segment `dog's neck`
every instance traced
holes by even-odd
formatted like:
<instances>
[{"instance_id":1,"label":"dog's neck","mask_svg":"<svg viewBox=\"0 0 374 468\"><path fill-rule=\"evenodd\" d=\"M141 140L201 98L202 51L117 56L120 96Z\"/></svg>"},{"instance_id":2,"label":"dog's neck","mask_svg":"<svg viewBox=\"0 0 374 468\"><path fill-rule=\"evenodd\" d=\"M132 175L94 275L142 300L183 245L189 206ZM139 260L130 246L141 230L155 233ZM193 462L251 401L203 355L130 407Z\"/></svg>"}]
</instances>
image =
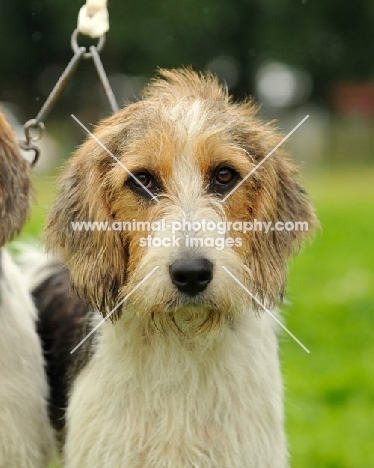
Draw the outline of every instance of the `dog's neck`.
<instances>
[{"instance_id":1,"label":"dog's neck","mask_svg":"<svg viewBox=\"0 0 374 468\"><path fill-rule=\"evenodd\" d=\"M211 360L211 365L228 363L238 353L248 353L253 358L265 348L277 348L275 333L275 322L266 314L259 316L247 309L233 322L221 320L220 325L209 330L198 333L191 332L193 326L188 323L186 315L186 324L176 319L176 325L167 327L168 322L162 323L162 327L151 326L136 316L123 314L118 320L112 323L107 320L99 330L98 345L98 352L106 355L108 359L118 362L120 366L134 364L134 369L138 368L140 373L144 373L144 365L148 365L154 370L155 363L163 369L169 368L175 370L187 365L185 361L194 366L205 366ZM244 334L250 333L250 340ZM272 330L265 333L264 330ZM154 376L158 379L159 375Z\"/></svg>"},{"instance_id":2,"label":"dog's neck","mask_svg":"<svg viewBox=\"0 0 374 468\"><path fill-rule=\"evenodd\" d=\"M107 323L102 335L103 344L107 338L111 344L115 343L122 350L134 348L141 350L148 354L152 350L157 351L162 349L166 350L171 348L194 351L199 354L207 350L226 346L226 342L233 337L239 317L245 314L252 314L251 310L243 311L234 321L231 314L202 307L184 307L174 311L159 312L152 314L139 314L139 310L135 313L130 309L124 310L120 318L113 323Z\"/></svg>"},{"instance_id":3,"label":"dog's neck","mask_svg":"<svg viewBox=\"0 0 374 468\"><path fill-rule=\"evenodd\" d=\"M79 445L72 447L83 433L87 441L102 437L110 446L118 448L107 453L108 466L176 466L193 466L188 461L193 453L198 466L236 467L253 466L271 468L283 468L287 467L284 446L282 407L278 398L282 394L278 358L277 340L272 319L268 315L258 316L248 310L238 319L237 328L226 327L213 338L206 340L202 334L186 342L172 331L155 332L151 340L145 339L143 321L122 315L115 323L106 322L100 327L96 351L91 361L77 378L70 402L68 420L74 429L69 436L68 451L75 450L80 461L86 461L87 453ZM89 447L92 460L98 461L100 444ZM83 415L90 411L90 425L86 425ZM142 459L148 454L153 454L152 462ZM256 451L258 446L267 446L270 450ZM210 449L208 463L205 447Z\"/></svg>"}]
</instances>

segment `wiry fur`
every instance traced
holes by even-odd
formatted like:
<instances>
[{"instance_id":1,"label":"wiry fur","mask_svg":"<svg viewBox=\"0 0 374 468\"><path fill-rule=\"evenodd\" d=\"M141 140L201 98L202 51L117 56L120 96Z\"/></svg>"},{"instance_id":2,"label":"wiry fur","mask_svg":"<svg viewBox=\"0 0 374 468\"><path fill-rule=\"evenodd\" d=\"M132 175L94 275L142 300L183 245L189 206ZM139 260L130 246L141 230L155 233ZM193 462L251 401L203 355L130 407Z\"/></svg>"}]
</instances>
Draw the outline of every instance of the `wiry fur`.
<instances>
[{"instance_id":1,"label":"wiry fur","mask_svg":"<svg viewBox=\"0 0 374 468\"><path fill-rule=\"evenodd\" d=\"M65 452L67 468L193 468L284 468L289 465L283 427L282 393L275 326L268 316L255 314L260 309L221 267L225 266L268 306L273 308L281 301L285 287L288 258L312 232L316 219L304 191L296 180L296 169L279 149L223 203L209 188L212 173L221 164L234 167L243 179L281 140L272 125L259 121L253 102L235 103L211 75L201 76L189 70L165 71L145 89L142 100L128 106L103 122L95 129L95 136L131 171L148 170L159 182L158 204L130 190L126 171L92 139L88 138L69 162L60 183L60 192L50 211L45 232L46 245L61 258L69 269L73 286L80 296L105 317L156 265L157 270L123 305L99 330L94 355L74 381L67 411L67 440ZM120 231L94 232L72 231L71 221L133 221L197 221L203 219L214 221L308 221L309 233L297 231L251 232L243 235L243 246L218 250L214 248L139 248L139 239L145 233ZM178 291L170 280L169 267L177 258L205 257L213 264L214 276L207 289L192 298ZM178 236L212 237L210 232L180 232ZM154 237L172 235L166 231L153 233Z\"/></svg>"},{"instance_id":2,"label":"wiry fur","mask_svg":"<svg viewBox=\"0 0 374 468\"><path fill-rule=\"evenodd\" d=\"M53 433L49 423L47 411L48 389L44 372L44 363L39 340L35 328L37 313L26 286L24 278L7 253L3 249L0 254L2 274L0 282L0 468L40 468L47 467L51 454Z\"/></svg>"},{"instance_id":3,"label":"wiry fur","mask_svg":"<svg viewBox=\"0 0 374 468\"><path fill-rule=\"evenodd\" d=\"M47 413L47 402L48 390L44 372L44 363L39 340L35 328L35 323L37 314L23 276L4 249L0 249L0 468L47 468L52 446L52 432ZM29 208L29 176L27 164L21 157L15 136L0 113L0 247L21 229Z\"/></svg>"},{"instance_id":4,"label":"wiry fur","mask_svg":"<svg viewBox=\"0 0 374 468\"><path fill-rule=\"evenodd\" d=\"M26 161L22 159L17 141L14 133L2 114L0 112L0 247L4 245L8 240L12 239L15 234L20 232L29 211L30 203L30 188L29 167Z\"/></svg>"},{"instance_id":5,"label":"wiry fur","mask_svg":"<svg viewBox=\"0 0 374 468\"><path fill-rule=\"evenodd\" d=\"M46 360L46 374L51 391L49 401L49 415L60 445L64 442L65 412L68 403L67 399L70 382L70 377L80 370L87 361L91 352L91 339L87 340L74 356L69 352L90 332L91 308L71 292L69 271L58 262L52 260L36 250L28 247L27 254L22 256L22 262L25 266L24 272L29 281L29 289L32 293L33 298L39 312L37 330L41 340L43 352Z\"/></svg>"}]
</instances>

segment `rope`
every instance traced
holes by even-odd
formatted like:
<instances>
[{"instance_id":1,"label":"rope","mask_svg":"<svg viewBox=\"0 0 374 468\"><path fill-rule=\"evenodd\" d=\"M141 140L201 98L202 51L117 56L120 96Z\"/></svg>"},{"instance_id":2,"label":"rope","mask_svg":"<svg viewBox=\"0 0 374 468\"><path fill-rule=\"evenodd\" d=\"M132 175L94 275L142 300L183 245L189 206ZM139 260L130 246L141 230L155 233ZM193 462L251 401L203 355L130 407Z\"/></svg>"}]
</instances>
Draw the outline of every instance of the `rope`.
<instances>
[{"instance_id":1,"label":"rope","mask_svg":"<svg viewBox=\"0 0 374 468\"><path fill-rule=\"evenodd\" d=\"M80 33L90 36L92 38L98 38L104 35L109 29L109 19L107 7L107 0L87 0L85 5L80 9L78 17L78 24L77 28Z\"/></svg>"}]
</instances>

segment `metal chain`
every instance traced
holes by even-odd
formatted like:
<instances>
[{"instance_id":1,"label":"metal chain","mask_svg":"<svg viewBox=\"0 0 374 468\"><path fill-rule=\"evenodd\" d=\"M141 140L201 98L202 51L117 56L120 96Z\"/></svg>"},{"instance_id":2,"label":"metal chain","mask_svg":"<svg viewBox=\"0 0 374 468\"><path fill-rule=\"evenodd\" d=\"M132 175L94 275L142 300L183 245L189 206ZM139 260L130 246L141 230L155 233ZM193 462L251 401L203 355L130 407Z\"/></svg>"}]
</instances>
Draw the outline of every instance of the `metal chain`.
<instances>
[{"instance_id":1,"label":"metal chain","mask_svg":"<svg viewBox=\"0 0 374 468\"><path fill-rule=\"evenodd\" d=\"M74 54L72 58L65 69L52 90L41 109L35 118L27 121L24 126L25 140L20 141L21 148L27 151L34 151L34 157L31 163L32 168L37 162L40 155L40 150L35 143L42 137L45 127L43 122L73 74L77 67L81 59L92 59L101 82L109 102L112 111L116 112L119 108L100 58L99 54L103 47L105 42L105 34L100 37L96 46L90 46L88 53L86 47L79 46L77 40L79 32L76 28L71 36L71 44ZM38 132L33 136L31 132L32 129Z\"/></svg>"},{"instance_id":2,"label":"metal chain","mask_svg":"<svg viewBox=\"0 0 374 468\"><path fill-rule=\"evenodd\" d=\"M111 87L105 71L102 63L100 57L98 49L94 45L89 48L92 58L93 62L96 68L97 72L102 84L110 105L113 112L117 112L119 109L118 105Z\"/></svg>"}]
</instances>

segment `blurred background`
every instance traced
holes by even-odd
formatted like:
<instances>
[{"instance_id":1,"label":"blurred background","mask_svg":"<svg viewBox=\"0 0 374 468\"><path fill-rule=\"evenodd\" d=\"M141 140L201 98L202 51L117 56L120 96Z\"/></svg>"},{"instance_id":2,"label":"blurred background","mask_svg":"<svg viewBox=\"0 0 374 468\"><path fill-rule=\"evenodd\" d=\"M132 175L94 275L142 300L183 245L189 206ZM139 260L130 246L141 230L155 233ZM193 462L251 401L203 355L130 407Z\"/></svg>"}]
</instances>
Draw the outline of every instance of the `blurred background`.
<instances>
[{"instance_id":1,"label":"blurred background","mask_svg":"<svg viewBox=\"0 0 374 468\"><path fill-rule=\"evenodd\" d=\"M302 179L312 196L322 227L315 240L290 266L290 280L284 313L287 326L311 351L310 356L288 337L283 337L281 346L286 400L286 421L292 464L296 468L374 468L374 458L374 107L374 2L370 0L328 0L324 2L305 0L114 0L109 3L110 29L101 57L119 104L138 99L141 88L159 67L191 66L195 69L214 71L237 99L253 95L261 106L262 118L277 119L281 131L288 132L308 113L310 118L291 136L287 144L301 168ZM83 0L0 0L0 106L21 136L23 123L36 115L71 57L70 40ZM41 143L42 159L35 173L35 208L23 235L39 236L48 206L53 197L55 177L64 159L85 136L70 116L73 112L85 125L92 125L111 112L91 61L83 61L45 122L47 133ZM90 45L92 40L79 36L79 43Z\"/></svg>"}]
</instances>

